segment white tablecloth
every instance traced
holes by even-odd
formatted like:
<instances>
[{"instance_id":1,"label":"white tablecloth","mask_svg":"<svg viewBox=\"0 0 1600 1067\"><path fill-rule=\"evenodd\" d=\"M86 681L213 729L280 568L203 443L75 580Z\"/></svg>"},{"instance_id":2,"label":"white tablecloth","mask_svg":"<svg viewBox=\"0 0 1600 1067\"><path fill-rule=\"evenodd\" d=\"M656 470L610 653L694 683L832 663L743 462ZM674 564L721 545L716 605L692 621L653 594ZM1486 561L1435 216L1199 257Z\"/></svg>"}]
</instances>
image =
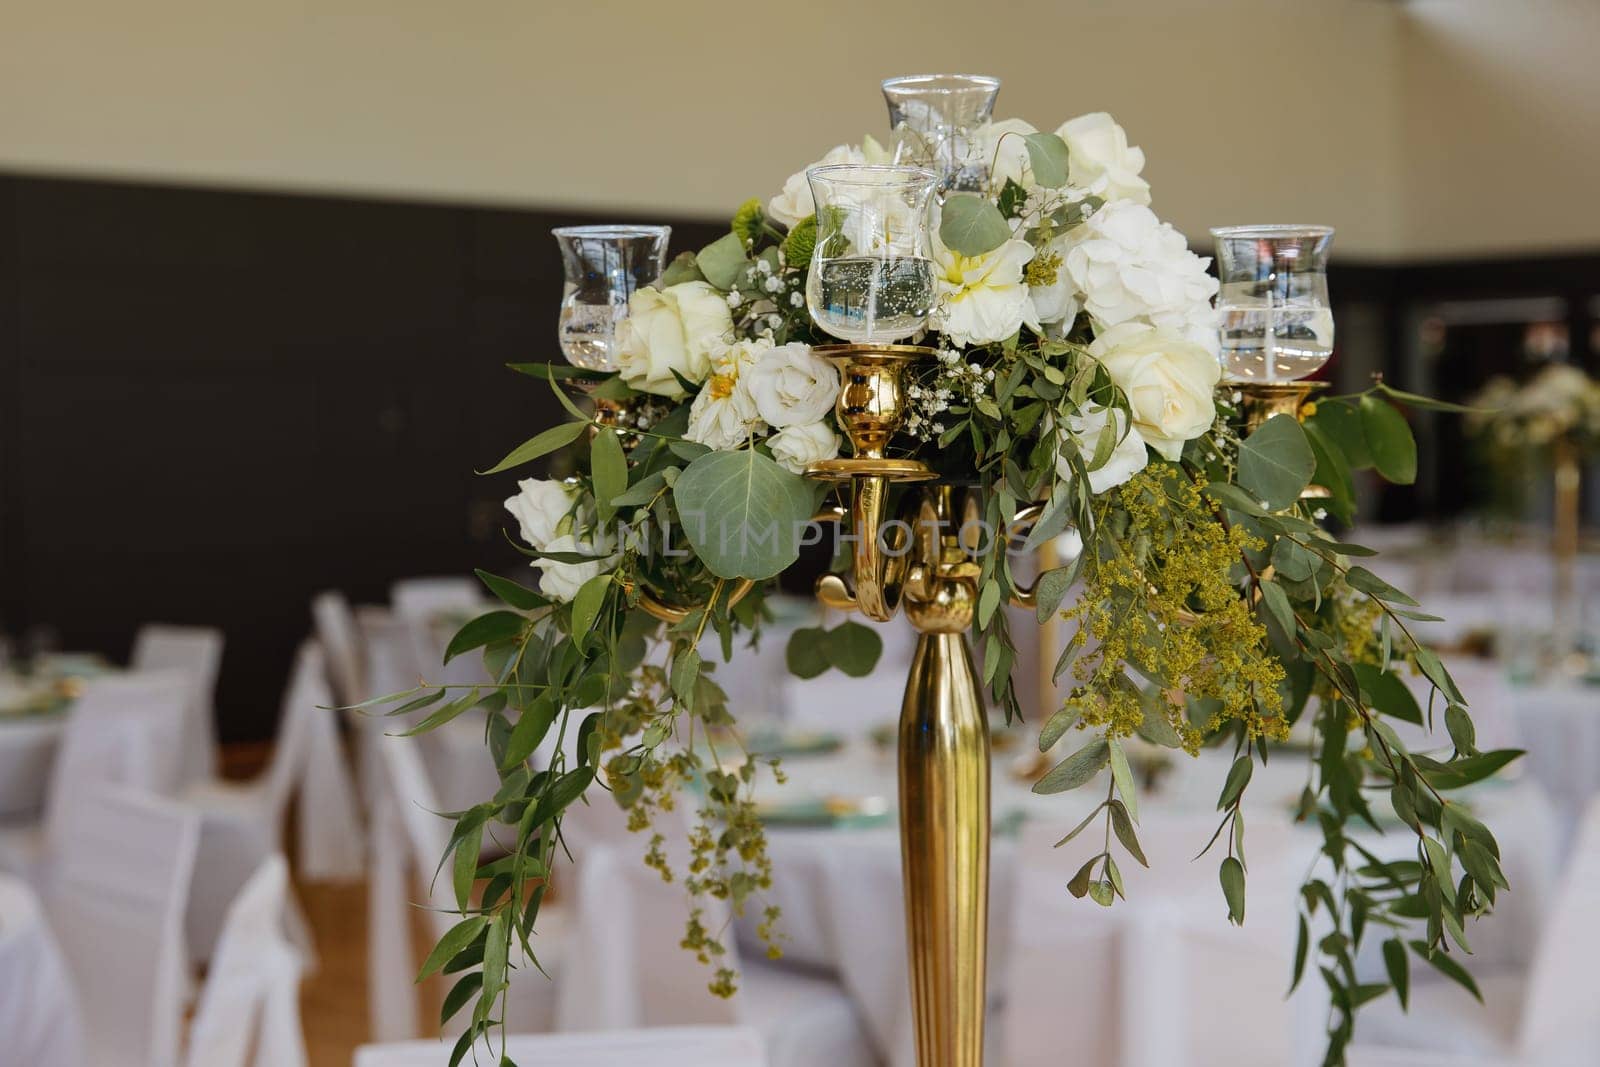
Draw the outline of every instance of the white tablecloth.
<instances>
[{"instance_id":1,"label":"white tablecloth","mask_svg":"<svg viewBox=\"0 0 1600 1067\"><path fill-rule=\"evenodd\" d=\"M50 770L66 721L65 712L45 715L27 716L0 716L0 819L34 815L42 809Z\"/></svg>"},{"instance_id":2,"label":"white tablecloth","mask_svg":"<svg viewBox=\"0 0 1600 1067\"><path fill-rule=\"evenodd\" d=\"M1510 690L1512 717L1517 726L1518 744L1526 750L1525 774L1547 790L1568 832L1591 798L1600 792L1600 687L1575 684L1515 687Z\"/></svg>"},{"instance_id":3,"label":"white tablecloth","mask_svg":"<svg viewBox=\"0 0 1600 1067\"><path fill-rule=\"evenodd\" d=\"M79 1006L60 950L44 919L37 899L23 881L0 874L0 1062L33 1065L73 1065L83 1063L83 1025Z\"/></svg>"},{"instance_id":4,"label":"white tablecloth","mask_svg":"<svg viewBox=\"0 0 1600 1067\"><path fill-rule=\"evenodd\" d=\"M766 901L781 907L785 958L791 961L835 970L857 1005L884 1057L896 1067L913 1064L897 823L892 819L881 825L856 829L768 829L775 881ZM1474 791L1472 803L1500 837L1504 868L1515 890L1503 896L1495 916L1472 927L1475 968L1525 966L1556 877L1556 834L1549 806L1540 791L1523 783L1493 785ZM785 760L789 784L776 797L877 796L894 803L896 788L894 756L860 741L835 757ZM1158 836L1179 826L1192 835L1196 817L1209 820L1230 759L1210 751L1194 761L1180 754L1160 793L1143 798L1141 837ZM991 1007L1003 1001L1016 891L1017 842L1003 833L994 838L991 859L989 963ZM998 827L1021 815L1069 828L1099 799L1083 792L1042 798L1008 774L1006 757L997 759L992 784L992 814ZM1247 827L1264 835L1272 819L1284 826L1305 779L1304 761L1280 759L1266 768L1258 767L1247 796ZM1272 893L1291 901L1321 839L1317 831L1296 827L1289 846L1306 860L1252 869L1249 895L1257 902ZM1153 887L1175 877L1171 864L1148 872L1130 861L1120 863L1131 899L1106 912L1087 901L1080 902L1083 923L1125 922L1156 895ZM1218 929L1226 929L1226 910L1215 878L1220 856L1214 852L1175 876L1213 893ZM1366 846L1402 859L1415 851L1407 835L1398 831ZM1064 965L1059 976L1062 997L1073 995L1072 983L1098 980ZM752 922L740 925L741 941L754 946ZM1196 854L1206 842L1202 835L1187 853ZM1098 840L1086 845L1087 855L1099 850Z\"/></svg>"}]
</instances>

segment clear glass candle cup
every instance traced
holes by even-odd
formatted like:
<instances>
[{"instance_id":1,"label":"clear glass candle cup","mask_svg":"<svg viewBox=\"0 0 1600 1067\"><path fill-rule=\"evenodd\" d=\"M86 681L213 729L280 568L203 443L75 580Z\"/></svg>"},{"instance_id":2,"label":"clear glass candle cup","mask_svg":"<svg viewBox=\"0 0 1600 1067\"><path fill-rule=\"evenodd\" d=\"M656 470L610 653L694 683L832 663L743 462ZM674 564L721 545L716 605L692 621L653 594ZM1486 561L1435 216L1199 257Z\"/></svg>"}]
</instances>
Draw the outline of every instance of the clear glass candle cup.
<instances>
[{"instance_id":1,"label":"clear glass candle cup","mask_svg":"<svg viewBox=\"0 0 1600 1067\"><path fill-rule=\"evenodd\" d=\"M1326 265L1334 231L1328 226L1257 225L1213 228L1220 284L1218 300L1224 380L1235 383L1279 383L1300 380L1326 364L1334 344L1334 322L1328 296Z\"/></svg>"},{"instance_id":2,"label":"clear glass candle cup","mask_svg":"<svg viewBox=\"0 0 1600 1067\"><path fill-rule=\"evenodd\" d=\"M926 167L938 173L940 191L985 191L989 181L991 163L986 150L984 132L990 122L1000 83L998 78L978 75L936 74L890 78L881 83L888 107L896 162Z\"/></svg>"},{"instance_id":3,"label":"clear glass candle cup","mask_svg":"<svg viewBox=\"0 0 1600 1067\"><path fill-rule=\"evenodd\" d=\"M572 365L592 370L609 371L617 369L614 339L617 324L627 316L629 299L634 290L658 280L664 270L670 230L668 226L598 225L555 228L552 232L558 241L563 261L564 281L558 330L562 353Z\"/></svg>"},{"instance_id":4,"label":"clear glass candle cup","mask_svg":"<svg viewBox=\"0 0 1600 1067\"><path fill-rule=\"evenodd\" d=\"M817 235L807 280L806 299L811 318L821 330L846 342L893 344L924 329L934 301L934 271L929 245L929 208L939 179L934 172L911 166L842 164L814 168L806 172L816 205Z\"/></svg>"}]
</instances>

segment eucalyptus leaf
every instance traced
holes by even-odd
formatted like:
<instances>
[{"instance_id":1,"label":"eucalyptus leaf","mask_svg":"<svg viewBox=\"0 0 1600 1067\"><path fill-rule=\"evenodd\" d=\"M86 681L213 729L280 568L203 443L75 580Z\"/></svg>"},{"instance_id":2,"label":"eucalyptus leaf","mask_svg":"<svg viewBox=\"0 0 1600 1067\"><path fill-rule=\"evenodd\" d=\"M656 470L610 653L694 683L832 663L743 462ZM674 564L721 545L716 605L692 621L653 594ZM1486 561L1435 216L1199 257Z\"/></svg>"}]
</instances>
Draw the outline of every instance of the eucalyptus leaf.
<instances>
[{"instance_id":1,"label":"eucalyptus leaf","mask_svg":"<svg viewBox=\"0 0 1600 1067\"><path fill-rule=\"evenodd\" d=\"M961 193L950 196L943 204L939 235L941 241L949 249L961 255L971 257L980 256L997 248L1011 238L1012 232L1009 224L997 206L986 198L971 194Z\"/></svg>"},{"instance_id":2,"label":"eucalyptus leaf","mask_svg":"<svg viewBox=\"0 0 1600 1067\"><path fill-rule=\"evenodd\" d=\"M481 569L476 569L475 574L494 595L509 606L522 611L529 611L550 605L549 599L542 594L521 584Z\"/></svg>"},{"instance_id":3,"label":"eucalyptus leaf","mask_svg":"<svg viewBox=\"0 0 1600 1067\"><path fill-rule=\"evenodd\" d=\"M493 611L475 618L464 624L451 638L444 653L443 662L448 663L458 655L494 642L519 638L527 622L526 616L510 611Z\"/></svg>"},{"instance_id":4,"label":"eucalyptus leaf","mask_svg":"<svg viewBox=\"0 0 1600 1067\"><path fill-rule=\"evenodd\" d=\"M1068 146L1058 134L1040 132L1024 136L1035 182L1043 188L1060 188L1068 183L1069 159Z\"/></svg>"},{"instance_id":5,"label":"eucalyptus leaf","mask_svg":"<svg viewBox=\"0 0 1600 1067\"><path fill-rule=\"evenodd\" d=\"M547 429L514 449L495 465L487 470L478 472L483 475L490 475L508 470L544 456L576 441L589 427L589 422L567 422Z\"/></svg>"},{"instance_id":6,"label":"eucalyptus leaf","mask_svg":"<svg viewBox=\"0 0 1600 1067\"><path fill-rule=\"evenodd\" d=\"M753 449L728 452L710 452L690 462L672 488L685 534L701 560L713 574L726 579L747 578L759 580L774 577L798 558L802 534L812 514L813 497L809 483Z\"/></svg>"},{"instance_id":7,"label":"eucalyptus leaf","mask_svg":"<svg viewBox=\"0 0 1600 1067\"><path fill-rule=\"evenodd\" d=\"M1392 405L1377 396L1369 394L1362 397L1359 408L1363 435L1375 467L1384 478L1394 484L1411 484L1415 481L1417 460L1415 440L1409 425L1403 415Z\"/></svg>"},{"instance_id":8,"label":"eucalyptus leaf","mask_svg":"<svg viewBox=\"0 0 1600 1067\"><path fill-rule=\"evenodd\" d=\"M831 665L827 644L826 631L819 627L801 627L792 632L786 647L785 655L786 665L790 673L801 679L815 678L828 670Z\"/></svg>"},{"instance_id":9,"label":"eucalyptus leaf","mask_svg":"<svg viewBox=\"0 0 1600 1067\"><path fill-rule=\"evenodd\" d=\"M1229 920L1236 925L1243 925L1245 913L1245 873L1242 865L1237 858L1231 856L1224 859L1219 870L1219 878L1229 910Z\"/></svg>"},{"instance_id":10,"label":"eucalyptus leaf","mask_svg":"<svg viewBox=\"0 0 1600 1067\"><path fill-rule=\"evenodd\" d=\"M1271 417L1239 445L1238 484L1264 502L1269 510L1281 510L1294 503L1309 483L1316 467L1315 456L1298 421L1293 416L1280 414Z\"/></svg>"},{"instance_id":11,"label":"eucalyptus leaf","mask_svg":"<svg viewBox=\"0 0 1600 1067\"><path fill-rule=\"evenodd\" d=\"M621 494L627 488L628 466L616 429L608 425L596 435L590 446L590 456L596 514L601 523L609 523L615 514L614 498Z\"/></svg>"},{"instance_id":12,"label":"eucalyptus leaf","mask_svg":"<svg viewBox=\"0 0 1600 1067\"><path fill-rule=\"evenodd\" d=\"M1040 735L1038 746L1041 752L1049 751L1060 739L1080 718L1083 710L1079 704L1069 703L1053 713L1046 721Z\"/></svg>"},{"instance_id":13,"label":"eucalyptus leaf","mask_svg":"<svg viewBox=\"0 0 1600 1067\"><path fill-rule=\"evenodd\" d=\"M1137 793L1132 773L1123 747L1119 741L1113 739L1109 743L1109 760L1116 789L1121 797L1128 816L1136 823L1138 818Z\"/></svg>"},{"instance_id":14,"label":"eucalyptus leaf","mask_svg":"<svg viewBox=\"0 0 1600 1067\"><path fill-rule=\"evenodd\" d=\"M469 917L458 923L443 935L429 954L418 976L419 981L437 972L455 956L480 937L488 925L488 919L482 915Z\"/></svg>"},{"instance_id":15,"label":"eucalyptus leaf","mask_svg":"<svg viewBox=\"0 0 1600 1067\"><path fill-rule=\"evenodd\" d=\"M706 280L697 263L695 253L685 251L676 256L667 267L659 279L660 288L664 288L683 283Z\"/></svg>"},{"instance_id":16,"label":"eucalyptus leaf","mask_svg":"<svg viewBox=\"0 0 1600 1067\"><path fill-rule=\"evenodd\" d=\"M730 232L700 250L696 257L696 265L706 281L718 289L726 291L735 288L741 272L750 265L743 240L739 235Z\"/></svg>"},{"instance_id":17,"label":"eucalyptus leaf","mask_svg":"<svg viewBox=\"0 0 1600 1067\"><path fill-rule=\"evenodd\" d=\"M1096 738L1064 759L1033 784L1032 791L1039 794L1049 794L1067 791L1079 787L1093 778L1109 762L1109 747L1105 738Z\"/></svg>"},{"instance_id":18,"label":"eucalyptus leaf","mask_svg":"<svg viewBox=\"0 0 1600 1067\"><path fill-rule=\"evenodd\" d=\"M882 640L878 633L870 628L854 621L847 621L826 633L825 644L827 657L832 665L848 676L858 678L869 676L876 666L882 652Z\"/></svg>"}]
</instances>

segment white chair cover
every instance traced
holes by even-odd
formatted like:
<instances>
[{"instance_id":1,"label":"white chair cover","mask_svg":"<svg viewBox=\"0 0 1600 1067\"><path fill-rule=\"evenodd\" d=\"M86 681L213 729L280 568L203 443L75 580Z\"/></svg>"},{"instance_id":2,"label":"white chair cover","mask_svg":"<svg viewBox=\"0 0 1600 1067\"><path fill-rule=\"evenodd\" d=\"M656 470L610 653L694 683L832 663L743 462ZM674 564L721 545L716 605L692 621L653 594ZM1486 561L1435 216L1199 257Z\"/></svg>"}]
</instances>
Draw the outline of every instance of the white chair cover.
<instances>
[{"instance_id":1,"label":"white chair cover","mask_svg":"<svg viewBox=\"0 0 1600 1067\"><path fill-rule=\"evenodd\" d=\"M642 863L638 848L573 842L577 863L576 912L558 989L557 1022L559 1030L624 1029L653 1026L744 1023L760 1031L773 1067L827 1064L831 1067L874 1067L878 1062L869 1036L837 981L802 971L763 964L741 965L726 905L714 900L695 901L707 929L724 931L725 956L715 962L738 973L739 992L730 1001L714 997L706 988L713 972L679 945L692 902L679 881L668 883ZM660 827L670 842L683 840L681 828Z\"/></svg>"},{"instance_id":2,"label":"white chair cover","mask_svg":"<svg viewBox=\"0 0 1600 1067\"><path fill-rule=\"evenodd\" d=\"M315 634L326 656L326 666L335 697L340 705L347 707L360 703L368 698L366 659L356 618L346 597L338 591L326 591L315 596L311 604Z\"/></svg>"},{"instance_id":3,"label":"white chair cover","mask_svg":"<svg viewBox=\"0 0 1600 1067\"><path fill-rule=\"evenodd\" d=\"M169 1067L177 1062L187 971L183 943L183 915L196 852L198 828L194 815L177 804L130 789L89 789L69 798L63 821L71 846L52 856L47 888L42 897L83 1005L89 1063L97 1067Z\"/></svg>"},{"instance_id":4,"label":"white chair cover","mask_svg":"<svg viewBox=\"0 0 1600 1067\"><path fill-rule=\"evenodd\" d=\"M411 938L412 884L420 883L426 895L422 901L432 938L440 937L459 919L447 877L433 878L449 842L450 823L435 813L441 811L415 738L378 735L374 742L385 772L383 800L374 808L369 886L368 988L370 1032L382 1041L398 1040L420 1034L414 978L419 960ZM554 1019L554 994L550 982L516 953L512 961L520 972L512 986L506 1012L508 1026L513 1030L548 1031ZM555 974L562 961L563 919L559 908L548 906L541 911L538 938L539 963L547 973Z\"/></svg>"},{"instance_id":5,"label":"white chair cover","mask_svg":"<svg viewBox=\"0 0 1600 1067\"><path fill-rule=\"evenodd\" d=\"M180 784L203 781L215 775L217 756L214 711L215 688L224 648L223 632L215 628L146 624L137 632L132 655L132 666L135 671L174 669L185 671L191 683L189 715L182 740Z\"/></svg>"},{"instance_id":6,"label":"white chair cover","mask_svg":"<svg viewBox=\"0 0 1600 1067\"><path fill-rule=\"evenodd\" d=\"M506 1038L506 1054L521 1067L619 1067L644 1063L652 1067L767 1067L760 1036L747 1027L719 1027L676 1027L608 1033L525 1036L515 1035ZM445 1067L451 1046L437 1041L417 1041L382 1045L366 1045L357 1050L354 1067Z\"/></svg>"},{"instance_id":7,"label":"white chair cover","mask_svg":"<svg viewBox=\"0 0 1600 1067\"><path fill-rule=\"evenodd\" d=\"M294 740L301 750L298 780L297 832L300 877L310 881L351 881L360 879L364 873L365 840L356 788L338 729L333 696L328 689L322 651L309 641L301 649L286 698L284 720L286 733L295 720L302 735ZM294 778L292 766L285 774Z\"/></svg>"},{"instance_id":8,"label":"white chair cover","mask_svg":"<svg viewBox=\"0 0 1600 1067\"><path fill-rule=\"evenodd\" d=\"M1358 1027L1356 1045L1351 1048L1350 1063L1364 1067L1484 1067L1516 1064L1520 1067L1592 1067L1600 1044L1600 1021L1590 964L1600 949L1600 802L1593 801L1583 815L1567 872L1545 919L1525 982L1516 974L1475 975L1486 997L1483 1006L1443 978L1413 983L1411 1012L1401 1017L1397 1007L1383 1002L1370 1008L1366 1034ZM1520 1017L1507 1025L1506 1016L1520 1008Z\"/></svg>"},{"instance_id":9,"label":"white chair cover","mask_svg":"<svg viewBox=\"0 0 1600 1067\"><path fill-rule=\"evenodd\" d=\"M1074 1061L1127 1067L1277 1067L1314 1061L1319 1054L1325 999L1317 1003L1314 980L1285 1002L1295 937L1294 884L1308 857L1293 857L1287 827L1257 822L1246 833L1250 883L1244 927L1230 927L1215 870L1225 851L1191 862L1194 853L1215 827L1213 819L1147 818L1138 835L1153 868L1147 871L1119 858L1130 898L1104 910L1070 896L1065 885L1100 842L1052 848L1071 826L1031 821L1021 834L1014 900L1003 906L1012 918L1004 1030L1005 1062L1012 1067L1055 1067L1069 1048ZM1073 981L1073 997L1060 996L1060 969L1065 965L1078 975L1103 974L1105 981ZM1249 1026L1239 1028L1238 1004L1251 1004Z\"/></svg>"},{"instance_id":10,"label":"white chair cover","mask_svg":"<svg viewBox=\"0 0 1600 1067\"><path fill-rule=\"evenodd\" d=\"M191 1031L187 1060L188 1067L304 1067L307 1061L298 1003L301 958L283 934L287 894L287 865L280 855L273 855L251 876L231 905L200 996Z\"/></svg>"},{"instance_id":11,"label":"white chair cover","mask_svg":"<svg viewBox=\"0 0 1600 1067\"><path fill-rule=\"evenodd\" d=\"M282 830L291 794L299 786L301 800L298 808L301 856L307 878L356 878L361 874L364 849L353 785L344 766L332 715L320 648L309 639L300 647L285 695L277 743L268 767L258 779L248 782L212 781L187 791L183 797L203 814L199 857L187 920L190 949L206 959L221 930L228 908L252 874L281 848ZM300 919L298 907L292 907L298 940L309 955L311 949L309 929Z\"/></svg>"},{"instance_id":12,"label":"white chair cover","mask_svg":"<svg viewBox=\"0 0 1600 1067\"><path fill-rule=\"evenodd\" d=\"M98 785L125 785L162 796L174 793L180 773L178 754L187 713L190 690L186 676L181 671L155 671L94 679L87 684L71 712L49 780L42 821L0 829L0 867L38 882L46 856L70 846L70 833L63 821L73 798Z\"/></svg>"},{"instance_id":13,"label":"white chair cover","mask_svg":"<svg viewBox=\"0 0 1600 1067\"><path fill-rule=\"evenodd\" d=\"M26 1065L56 1064L71 1067L84 1063L83 1020L77 995L58 945L43 917L37 897L23 880L0 876L0 1036L0 1063Z\"/></svg>"}]
</instances>

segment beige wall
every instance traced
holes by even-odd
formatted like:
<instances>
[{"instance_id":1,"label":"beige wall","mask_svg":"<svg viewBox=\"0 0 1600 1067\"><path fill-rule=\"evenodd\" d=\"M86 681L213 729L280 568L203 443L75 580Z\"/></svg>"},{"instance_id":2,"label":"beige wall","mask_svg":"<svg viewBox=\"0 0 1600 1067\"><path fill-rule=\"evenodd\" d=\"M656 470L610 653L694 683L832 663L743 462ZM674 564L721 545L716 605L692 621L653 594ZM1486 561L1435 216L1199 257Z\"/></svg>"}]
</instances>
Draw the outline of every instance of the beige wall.
<instances>
[{"instance_id":1,"label":"beige wall","mask_svg":"<svg viewBox=\"0 0 1600 1067\"><path fill-rule=\"evenodd\" d=\"M1507 20L1490 14L1506 0L1444 0L1407 6L1376 0L924 0L916 5L834 0L803 4L502 0L140 0L0 0L0 167L450 199L722 215L747 196L767 194L827 146L886 126L875 82L887 73L970 68L1004 77L999 115L1020 115L1046 128L1084 110L1111 109L1146 150L1158 209L1194 238L1216 223L1269 220L1332 222L1343 254L1379 258L1552 240L1565 213L1589 212L1589 225L1563 244L1600 243L1600 218L1577 193L1596 184L1593 127L1600 110L1593 63L1576 63L1527 74L1543 46L1535 28L1516 26L1520 63L1480 54ZM1569 147L1543 142L1528 119L1587 89L1587 119L1571 119L1563 133L1588 133L1585 167L1542 203L1536 232L1505 205ZM1485 138L1481 106L1463 114L1454 85L1462 80L1498 104L1490 116L1515 131L1518 156L1461 174L1453 161ZM1478 188L1491 190L1501 209L1482 211ZM1453 27L1448 49L1433 37L1439 21Z\"/></svg>"},{"instance_id":2,"label":"beige wall","mask_svg":"<svg viewBox=\"0 0 1600 1067\"><path fill-rule=\"evenodd\" d=\"M1406 245L1433 255L1600 247L1600 0L1413 0L1405 6L1402 79Z\"/></svg>"}]
</instances>

